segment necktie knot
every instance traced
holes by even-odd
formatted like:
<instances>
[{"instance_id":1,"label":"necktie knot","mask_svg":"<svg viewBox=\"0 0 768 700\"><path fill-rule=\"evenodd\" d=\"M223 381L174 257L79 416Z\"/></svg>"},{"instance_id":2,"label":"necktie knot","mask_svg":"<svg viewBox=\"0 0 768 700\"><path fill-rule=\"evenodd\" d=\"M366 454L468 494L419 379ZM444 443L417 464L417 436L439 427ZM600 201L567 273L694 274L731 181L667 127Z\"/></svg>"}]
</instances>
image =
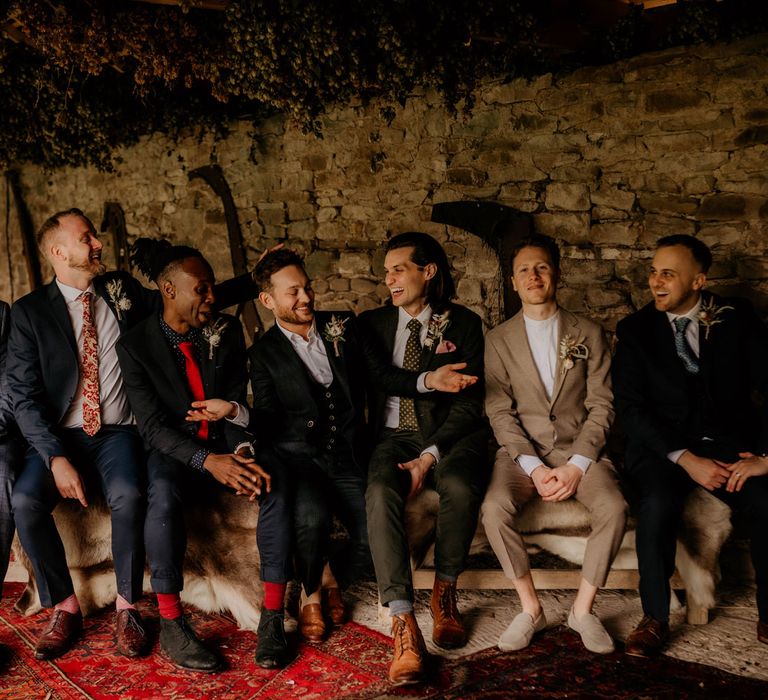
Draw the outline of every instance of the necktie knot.
<instances>
[{"instance_id":1,"label":"necktie knot","mask_svg":"<svg viewBox=\"0 0 768 700\"><path fill-rule=\"evenodd\" d=\"M179 349L184 355L187 359L194 359L193 350L193 343L190 341L181 341L178 345Z\"/></svg>"},{"instance_id":2,"label":"necktie knot","mask_svg":"<svg viewBox=\"0 0 768 700\"><path fill-rule=\"evenodd\" d=\"M412 333L420 333L422 328L422 324L417 318L412 318L407 324L407 329Z\"/></svg>"},{"instance_id":3,"label":"necktie knot","mask_svg":"<svg viewBox=\"0 0 768 700\"><path fill-rule=\"evenodd\" d=\"M680 316L673 320L677 333L684 333L691 320L689 317L684 316Z\"/></svg>"}]
</instances>

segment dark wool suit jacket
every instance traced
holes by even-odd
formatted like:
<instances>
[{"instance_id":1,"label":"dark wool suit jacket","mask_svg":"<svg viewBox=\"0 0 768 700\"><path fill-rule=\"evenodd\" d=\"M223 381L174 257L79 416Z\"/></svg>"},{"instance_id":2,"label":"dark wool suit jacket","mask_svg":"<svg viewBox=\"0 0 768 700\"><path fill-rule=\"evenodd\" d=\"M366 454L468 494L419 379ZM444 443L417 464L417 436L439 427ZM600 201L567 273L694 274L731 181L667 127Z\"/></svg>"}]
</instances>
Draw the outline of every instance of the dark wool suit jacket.
<instances>
[{"instance_id":1,"label":"dark wool suit jacket","mask_svg":"<svg viewBox=\"0 0 768 700\"><path fill-rule=\"evenodd\" d=\"M477 384L456 394L434 392L418 395L414 403L424 448L436 444L442 456L446 454L457 441L486 426L482 416L483 390L483 360L484 350L482 324L480 317L465 307L451 303L448 307L449 323L442 337L456 348L448 352L437 352L438 343L423 347L420 362L419 372L434 370L448 363L466 362L468 367L461 372L480 377ZM391 363L398 320L398 308L391 305L364 312L359 318L361 334L366 335L385 351ZM374 438L378 439L384 426L384 410L387 396L402 396L396 387L381 388L371 387L371 396L369 402L369 420Z\"/></svg>"},{"instance_id":2,"label":"dark wool suit jacket","mask_svg":"<svg viewBox=\"0 0 768 700\"><path fill-rule=\"evenodd\" d=\"M146 319L118 340L117 351L125 388L131 407L136 417L139 431L148 447L187 465L203 444L195 436L199 425L185 420L190 405L194 399L185 374L162 331L158 314ZM218 398L246 405L247 372L245 347L242 326L234 317L222 315L226 323L219 345L213 348L213 358L209 357L208 344L200 360L200 367L206 398ZM238 443L250 439L250 434L227 420L209 424L212 433L208 440L214 440L217 435L223 438L230 452Z\"/></svg>"},{"instance_id":3,"label":"dark wool suit jacket","mask_svg":"<svg viewBox=\"0 0 768 700\"><path fill-rule=\"evenodd\" d=\"M7 359L7 345L9 330L10 308L7 303L0 301L0 442L4 442L7 438L13 421L11 410L11 404L8 390L6 369Z\"/></svg>"},{"instance_id":4,"label":"dark wool suit jacket","mask_svg":"<svg viewBox=\"0 0 768 700\"><path fill-rule=\"evenodd\" d=\"M675 350L674 334L666 313L657 311L652 303L621 321L617 327L618 344L612 370L617 413L627 436L626 466L630 471L642 466L642 459L650 454L663 459L671 452L687 448L705 436L713 439L724 447L762 454L768 451L768 402L766 398L768 375L768 331L747 300L735 298L724 298L703 291L702 305L714 303L718 310L717 323L707 327L699 323L700 371L696 380L687 374Z\"/></svg>"},{"instance_id":5,"label":"dark wool suit jacket","mask_svg":"<svg viewBox=\"0 0 768 700\"><path fill-rule=\"evenodd\" d=\"M251 426L262 444L278 445L288 443L306 445L307 457L316 454L319 439L320 409L314 400L307 369L280 328L276 324L256 341L249 351L251 380L254 402ZM353 447L358 461L363 465L370 447L365 426L366 376L379 385L391 386L406 396L417 397L416 382L418 374L392 367L380 349L369 345L369 339L360 336L354 315L347 312L315 312L316 331L323 340L334 377L346 395L355 413L356 427ZM323 339L323 330L333 315L346 319L344 341L338 344L340 357L336 356L333 343Z\"/></svg>"}]
</instances>

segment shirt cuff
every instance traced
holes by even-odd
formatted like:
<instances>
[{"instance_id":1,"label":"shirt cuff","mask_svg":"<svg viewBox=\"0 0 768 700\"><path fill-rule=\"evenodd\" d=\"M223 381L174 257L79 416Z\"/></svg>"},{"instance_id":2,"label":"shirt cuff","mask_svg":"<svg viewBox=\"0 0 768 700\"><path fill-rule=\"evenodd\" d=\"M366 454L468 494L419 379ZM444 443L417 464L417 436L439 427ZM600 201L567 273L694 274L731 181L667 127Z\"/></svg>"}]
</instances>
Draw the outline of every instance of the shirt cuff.
<instances>
[{"instance_id":1,"label":"shirt cuff","mask_svg":"<svg viewBox=\"0 0 768 700\"><path fill-rule=\"evenodd\" d=\"M417 391L420 393L429 393L435 390L426 387L426 376L429 372L423 372L418 376L417 381Z\"/></svg>"},{"instance_id":2,"label":"shirt cuff","mask_svg":"<svg viewBox=\"0 0 768 700\"><path fill-rule=\"evenodd\" d=\"M581 471L585 473L589 467L593 460L587 457L577 454L573 454L568 462L578 467Z\"/></svg>"},{"instance_id":3,"label":"shirt cuff","mask_svg":"<svg viewBox=\"0 0 768 700\"><path fill-rule=\"evenodd\" d=\"M249 422L249 413L248 409L237 402L231 401L230 403L235 406L237 411L234 417L227 417L226 420L239 427L246 428Z\"/></svg>"},{"instance_id":4,"label":"shirt cuff","mask_svg":"<svg viewBox=\"0 0 768 700\"><path fill-rule=\"evenodd\" d=\"M190 461L189 465L196 470L201 472L205 472L204 462L210 453L208 449L201 448L195 452Z\"/></svg>"},{"instance_id":5,"label":"shirt cuff","mask_svg":"<svg viewBox=\"0 0 768 700\"><path fill-rule=\"evenodd\" d=\"M440 458L440 454L439 450L436 445L431 445L423 450L420 454L421 457L425 454L429 454L433 456L435 460L435 465L439 464Z\"/></svg>"},{"instance_id":6,"label":"shirt cuff","mask_svg":"<svg viewBox=\"0 0 768 700\"><path fill-rule=\"evenodd\" d=\"M534 470L540 466L544 466L544 464L540 458L536 456L519 454L516 461L526 474L530 477Z\"/></svg>"},{"instance_id":7,"label":"shirt cuff","mask_svg":"<svg viewBox=\"0 0 768 700\"><path fill-rule=\"evenodd\" d=\"M679 459L686 450L682 449L671 452L667 454L667 458L674 463L677 464Z\"/></svg>"}]
</instances>

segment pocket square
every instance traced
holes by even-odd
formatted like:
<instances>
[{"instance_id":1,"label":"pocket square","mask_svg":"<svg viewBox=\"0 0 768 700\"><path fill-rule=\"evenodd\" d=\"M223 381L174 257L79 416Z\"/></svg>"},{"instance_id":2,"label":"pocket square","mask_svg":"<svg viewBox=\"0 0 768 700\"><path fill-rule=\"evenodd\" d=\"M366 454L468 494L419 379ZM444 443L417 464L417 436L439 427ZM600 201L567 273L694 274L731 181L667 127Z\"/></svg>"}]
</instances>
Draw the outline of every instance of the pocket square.
<instances>
[{"instance_id":1,"label":"pocket square","mask_svg":"<svg viewBox=\"0 0 768 700\"><path fill-rule=\"evenodd\" d=\"M437 355L438 354L453 352L456 350L455 344L448 340L442 340L438 345L435 351Z\"/></svg>"}]
</instances>

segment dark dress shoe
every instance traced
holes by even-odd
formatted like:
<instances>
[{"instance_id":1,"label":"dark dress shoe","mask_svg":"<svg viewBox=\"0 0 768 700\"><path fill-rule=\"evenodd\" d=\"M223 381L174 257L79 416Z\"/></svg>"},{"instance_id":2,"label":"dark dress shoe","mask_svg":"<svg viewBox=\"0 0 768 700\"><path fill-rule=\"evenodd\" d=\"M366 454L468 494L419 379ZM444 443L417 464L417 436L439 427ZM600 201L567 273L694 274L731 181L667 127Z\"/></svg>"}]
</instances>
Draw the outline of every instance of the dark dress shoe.
<instances>
[{"instance_id":1,"label":"dark dress shoe","mask_svg":"<svg viewBox=\"0 0 768 700\"><path fill-rule=\"evenodd\" d=\"M82 632L82 616L80 612L73 614L63 610L55 609L47 627L37 642L34 653L35 659L46 660L55 659L68 652Z\"/></svg>"},{"instance_id":2,"label":"dark dress shoe","mask_svg":"<svg viewBox=\"0 0 768 700\"><path fill-rule=\"evenodd\" d=\"M300 610L298 624L299 633L306 641L314 643L322 642L325 636L326 630L325 622L323 618L322 609L320 604L307 604Z\"/></svg>"},{"instance_id":3,"label":"dark dress shoe","mask_svg":"<svg viewBox=\"0 0 768 700\"><path fill-rule=\"evenodd\" d=\"M434 644L442 648L449 649L459 648L465 645L467 641L467 633L457 605L456 584L436 578L433 587L430 607L433 619L433 630L432 637Z\"/></svg>"},{"instance_id":4,"label":"dark dress shoe","mask_svg":"<svg viewBox=\"0 0 768 700\"><path fill-rule=\"evenodd\" d=\"M758 641L764 644L768 644L768 623L760 621L758 621L757 626L757 637Z\"/></svg>"},{"instance_id":5,"label":"dark dress shoe","mask_svg":"<svg viewBox=\"0 0 768 700\"><path fill-rule=\"evenodd\" d=\"M222 669L223 663L220 657L204 645L198 638L184 616L173 620L161 618L160 643L162 649L178 667L192 671L212 673Z\"/></svg>"},{"instance_id":6,"label":"dark dress shoe","mask_svg":"<svg viewBox=\"0 0 768 700\"><path fill-rule=\"evenodd\" d=\"M149 647L147 634L143 626L141 617L137 610L133 609L125 609L117 612L115 629L116 641L116 648L119 654L132 658L141 656L147 653Z\"/></svg>"},{"instance_id":7,"label":"dark dress shoe","mask_svg":"<svg viewBox=\"0 0 768 700\"><path fill-rule=\"evenodd\" d=\"M322 602L325 613L334 625L338 626L343 625L346 620L346 608L339 588L333 587L334 588L322 589Z\"/></svg>"},{"instance_id":8,"label":"dark dress shoe","mask_svg":"<svg viewBox=\"0 0 768 700\"><path fill-rule=\"evenodd\" d=\"M645 615L638 625L628 638L625 645L625 653L632 656L648 658L657 656L669 639L669 628L668 623L662 623L649 616Z\"/></svg>"},{"instance_id":9,"label":"dark dress shoe","mask_svg":"<svg viewBox=\"0 0 768 700\"><path fill-rule=\"evenodd\" d=\"M290 659L284 628L284 615L282 611L277 611L262 609L260 620L257 632L258 638L255 660L260 667L268 669L275 669L284 667Z\"/></svg>"}]
</instances>

